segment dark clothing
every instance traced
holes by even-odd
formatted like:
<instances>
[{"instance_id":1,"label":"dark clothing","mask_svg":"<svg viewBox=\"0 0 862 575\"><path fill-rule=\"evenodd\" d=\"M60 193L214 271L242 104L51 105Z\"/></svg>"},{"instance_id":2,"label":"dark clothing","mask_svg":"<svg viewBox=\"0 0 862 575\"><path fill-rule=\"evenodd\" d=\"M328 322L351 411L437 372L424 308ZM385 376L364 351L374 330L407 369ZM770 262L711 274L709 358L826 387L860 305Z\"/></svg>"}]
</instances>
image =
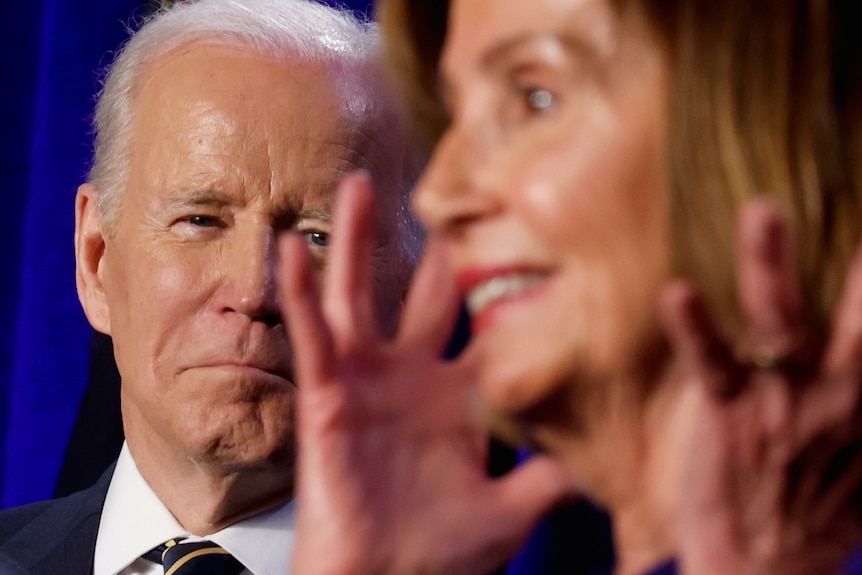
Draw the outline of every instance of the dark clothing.
<instances>
[{"instance_id":1,"label":"dark clothing","mask_svg":"<svg viewBox=\"0 0 862 575\"><path fill-rule=\"evenodd\" d=\"M60 499L51 500L0 511L0 562L5 561L21 572L31 575L88 575L92 573L96 540L102 510L114 468L111 466L91 488ZM4 573L0 567L0 574Z\"/></svg>"},{"instance_id":2,"label":"dark clothing","mask_svg":"<svg viewBox=\"0 0 862 575\"><path fill-rule=\"evenodd\" d=\"M676 565L674 561L669 561L665 563L650 571L647 575L677 575Z\"/></svg>"},{"instance_id":3,"label":"dark clothing","mask_svg":"<svg viewBox=\"0 0 862 575\"><path fill-rule=\"evenodd\" d=\"M62 497L85 489L94 484L107 468L113 464L119 455L124 439L120 405L120 377L114 357L112 339L108 336L95 331L91 343L89 369L89 384L82 399L62 464L53 496Z\"/></svg>"},{"instance_id":4,"label":"dark clothing","mask_svg":"<svg viewBox=\"0 0 862 575\"><path fill-rule=\"evenodd\" d=\"M850 555L841 572L841 575L862 575L862 547L859 547Z\"/></svg>"},{"instance_id":5,"label":"dark clothing","mask_svg":"<svg viewBox=\"0 0 862 575\"><path fill-rule=\"evenodd\" d=\"M0 575L28 575L27 573L19 568L15 565L1 557L0 558Z\"/></svg>"}]
</instances>

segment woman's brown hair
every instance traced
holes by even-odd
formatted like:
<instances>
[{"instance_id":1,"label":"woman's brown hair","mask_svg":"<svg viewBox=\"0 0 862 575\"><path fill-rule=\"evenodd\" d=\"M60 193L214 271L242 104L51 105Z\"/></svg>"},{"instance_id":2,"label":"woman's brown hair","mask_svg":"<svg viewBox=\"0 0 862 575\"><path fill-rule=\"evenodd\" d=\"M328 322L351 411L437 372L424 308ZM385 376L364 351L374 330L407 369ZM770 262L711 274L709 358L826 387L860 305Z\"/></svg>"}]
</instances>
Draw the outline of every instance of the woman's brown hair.
<instances>
[{"instance_id":1,"label":"woman's brown hair","mask_svg":"<svg viewBox=\"0 0 862 575\"><path fill-rule=\"evenodd\" d=\"M862 58L854 0L615 0L621 11L635 6L646 14L659 40L667 47L670 67L668 172L674 254L679 274L694 281L700 287L725 330L737 337L741 322L736 300L735 231L739 207L755 195L773 197L787 218L794 241L803 292L815 323L824 326L837 298L862 229L862 205L859 162L860 154ZM386 37L392 65L415 121L431 146L445 129L446 117L437 97L437 69L446 31L448 1L380 0L377 13Z\"/></svg>"}]
</instances>

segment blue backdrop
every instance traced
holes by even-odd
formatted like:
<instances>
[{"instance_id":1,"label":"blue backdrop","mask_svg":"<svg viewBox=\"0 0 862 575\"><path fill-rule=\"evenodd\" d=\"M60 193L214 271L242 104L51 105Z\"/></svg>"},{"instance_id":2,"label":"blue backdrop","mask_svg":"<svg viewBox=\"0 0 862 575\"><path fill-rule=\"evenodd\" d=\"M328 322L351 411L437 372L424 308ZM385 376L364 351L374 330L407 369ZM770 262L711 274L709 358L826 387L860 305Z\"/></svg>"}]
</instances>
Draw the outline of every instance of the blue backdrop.
<instances>
[{"instance_id":1,"label":"blue backdrop","mask_svg":"<svg viewBox=\"0 0 862 575\"><path fill-rule=\"evenodd\" d=\"M111 53L126 37L126 27L147 13L157 2L138 0L31 0L7 3L0 21L4 88L0 94L2 121L0 159L4 181L4 225L0 227L4 271L0 285L0 494L0 506L7 507L50 497L86 380L91 331L78 304L74 282L74 262L72 245L74 193L86 174L91 151L90 116L99 81L99 70L111 60ZM340 3L366 12L371 1L355 0Z\"/></svg>"}]
</instances>

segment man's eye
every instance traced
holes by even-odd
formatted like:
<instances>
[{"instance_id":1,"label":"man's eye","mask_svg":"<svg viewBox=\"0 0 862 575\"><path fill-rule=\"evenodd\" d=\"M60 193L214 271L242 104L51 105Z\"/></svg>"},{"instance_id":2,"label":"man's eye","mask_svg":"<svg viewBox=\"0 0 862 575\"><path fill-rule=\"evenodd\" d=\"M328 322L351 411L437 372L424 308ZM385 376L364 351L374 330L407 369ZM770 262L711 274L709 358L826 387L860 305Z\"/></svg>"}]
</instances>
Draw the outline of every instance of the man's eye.
<instances>
[{"instance_id":1,"label":"man's eye","mask_svg":"<svg viewBox=\"0 0 862 575\"><path fill-rule=\"evenodd\" d=\"M305 235L310 244L317 246L324 247L328 246L329 242L329 234L325 232L317 231L309 231L305 233Z\"/></svg>"},{"instance_id":2,"label":"man's eye","mask_svg":"<svg viewBox=\"0 0 862 575\"><path fill-rule=\"evenodd\" d=\"M218 218L210 216L198 215L187 217L186 221L190 224L197 227L215 227L220 226L221 222Z\"/></svg>"}]
</instances>

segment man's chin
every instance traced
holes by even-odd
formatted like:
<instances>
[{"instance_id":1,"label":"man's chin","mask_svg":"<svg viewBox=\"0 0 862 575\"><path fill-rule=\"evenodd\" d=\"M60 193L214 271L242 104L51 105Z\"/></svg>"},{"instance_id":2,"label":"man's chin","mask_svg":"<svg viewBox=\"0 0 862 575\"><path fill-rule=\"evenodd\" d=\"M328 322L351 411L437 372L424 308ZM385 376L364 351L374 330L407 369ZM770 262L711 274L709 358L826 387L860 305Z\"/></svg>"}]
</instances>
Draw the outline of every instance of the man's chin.
<instances>
[{"instance_id":1,"label":"man's chin","mask_svg":"<svg viewBox=\"0 0 862 575\"><path fill-rule=\"evenodd\" d=\"M209 436L200 438L196 445L192 445L190 451L192 458L200 464L229 471L280 469L291 469L295 459L295 442L293 425L286 421L279 421L277 425L265 425L258 419L245 422L234 422Z\"/></svg>"},{"instance_id":2,"label":"man's chin","mask_svg":"<svg viewBox=\"0 0 862 575\"><path fill-rule=\"evenodd\" d=\"M216 448L207 450L193 457L197 464L213 470L220 474L255 473L275 473L290 476L293 472L293 466L296 460L294 445L273 447L264 445L253 445L219 444Z\"/></svg>"}]
</instances>

